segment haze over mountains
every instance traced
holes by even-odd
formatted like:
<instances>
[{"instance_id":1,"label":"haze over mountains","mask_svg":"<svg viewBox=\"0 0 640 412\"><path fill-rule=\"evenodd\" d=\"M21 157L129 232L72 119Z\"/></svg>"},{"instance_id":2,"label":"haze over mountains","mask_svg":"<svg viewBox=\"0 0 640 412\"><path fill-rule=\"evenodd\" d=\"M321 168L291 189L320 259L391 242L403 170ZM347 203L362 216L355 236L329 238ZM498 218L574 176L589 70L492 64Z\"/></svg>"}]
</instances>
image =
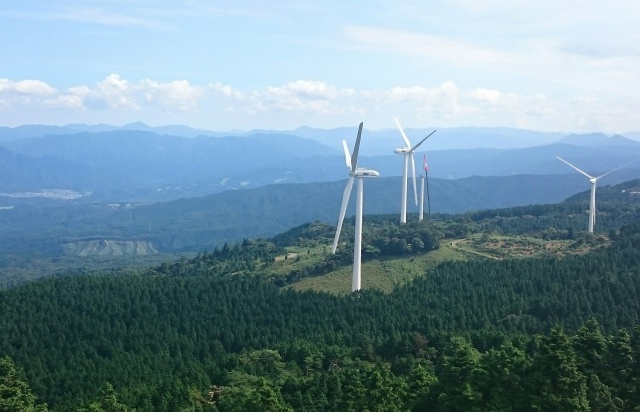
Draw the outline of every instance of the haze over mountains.
<instances>
[{"instance_id":1,"label":"haze over mountains","mask_svg":"<svg viewBox=\"0 0 640 412\"><path fill-rule=\"evenodd\" d=\"M78 250L95 250L106 241L143 242L145 251L195 251L247 237L270 236L310 220L335 221L347 173L340 141L345 138L351 145L355 137L355 128L320 130L303 127L292 132L258 131L231 136L179 126L151 127L138 123L119 127L106 125L30 126L0 129L0 243L6 251L23 252L29 249L51 254L72 253ZM589 188L585 178L554 157L560 156L596 176L640 157L640 142L626 137L600 134L569 135L502 128L458 128L439 130L421 147L428 155L432 212L449 213L541 203L555 203ZM364 131L359 164L379 171L382 177L367 182L365 213L399 213L401 158L392 151L403 143L398 130ZM603 178L599 186L640 178L640 161ZM433 130L405 130L413 142ZM416 153L417 173L422 173L422 152ZM134 247L120 245L125 250L140 250ZM417 212L416 206L409 206L409 212Z\"/></svg>"},{"instance_id":2,"label":"haze over mountains","mask_svg":"<svg viewBox=\"0 0 640 412\"><path fill-rule=\"evenodd\" d=\"M137 123L118 128L109 125L27 126L0 129L0 193L30 192L47 189L76 190L84 201L116 201L149 202L201 196L230 189L253 188L276 183L302 183L340 180L345 178L341 139L351 142L355 137L355 128L324 130L301 128L293 132L276 132L272 131L220 137L216 134L180 126L151 127ZM572 172L553 156L561 156L595 173L602 172L640 157L640 143L622 136L609 137L599 134L565 136L558 134L503 128L460 128L440 130L421 147L427 151L431 177L449 179L477 176L504 176L520 174L563 174ZM378 170L382 176L397 176L401 174L401 159L391 151L403 143L397 130L364 131L360 163ZM407 134L414 140L431 130L408 130ZM417 153L418 170L421 163L421 153ZM183 133L179 135L160 134L165 132ZM15 199L4 196L0 200Z\"/></svg>"}]
</instances>

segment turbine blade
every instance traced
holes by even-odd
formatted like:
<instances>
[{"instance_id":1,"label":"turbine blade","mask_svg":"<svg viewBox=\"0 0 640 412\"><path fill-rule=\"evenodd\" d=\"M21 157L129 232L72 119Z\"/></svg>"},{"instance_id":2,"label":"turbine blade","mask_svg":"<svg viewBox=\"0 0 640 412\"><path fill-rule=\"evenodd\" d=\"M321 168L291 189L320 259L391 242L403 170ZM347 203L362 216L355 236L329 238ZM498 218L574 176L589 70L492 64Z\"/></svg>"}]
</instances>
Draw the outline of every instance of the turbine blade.
<instances>
[{"instance_id":1,"label":"turbine blade","mask_svg":"<svg viewBox=\"0 0 640 412\"><path fill-rule=\"evenodd\" d=\"M351 158L347 144L345 140L342 141L344 151L346 164L349 169L352 169Z\"/></svg>"},{"instance_id":2,"label":"turbine blade","mask_svg":"<svg viewBox=\"0 0 640 412\"><path fill-rule=\"evenodd\" d=\"M417 186L416 183L415 163L413 153L409 156L411 156L411 165L413 180L413 189L415 201L415 204L417 207L418 203Z\"/></svg>"},{"instance_id":3,"label":"turbine blade","mask_svg":"<svg viewBox=\"0 0 640 412\"><path fill-rule=\"evenodd\" d=\"M363 122L361 122L359 126L358 134L351 159L351 168L352 172L355 172L357 168L357 164L359 149L362 132L363 126Z\"/></svg>"},{"instance_id":4,"label":"turbine blade","mask_svg":"<svg viewBox=\"0 0 640 412\"><path fill-rule=\"evenodd\" d=\"M425 141L438 130L435 130L432 132L423 139L420 142L410 149L411 154L412 153Z\"/></svg>"},{"instance_id":5,"label":"turbine blade","mask_svg":"<svg viewBox=\"0 0 640 412\"><path fill-rule=\"evenodd\" d=\"M636 159L623 165L606 173L602 175L597 177L596 179L600 179L600 178L605 176L624 167L635 162L638 159Z\"/></svg>"},{"instance_id":6,"label":"turbine blade","mask_svg":"<svg viewBox=\"0 0 640 412\"><path fill-rule=\"evenodd\" d=\"M557 156L555 156L556 158L565 163L582 174L590 179L593 179L593 177L584 172L568 162L561 158Z\"/></svg>"},{"instance_id":7,"label":"turbine blade","mask_svg":"<svg viewBox=\"0 0 640 412\"><path fill-rule=\"evenodd\" d=\"M405 133L402 128L398 120L394 116L394 119L400 131L404 141L407 147L411 147L411 144Z\"/></svg>"},{"instance_id":8,"label":"turbine blade","mask_svg":"<svg viewBox=\"0 0 640 412\"><path fill-rule=\"evenodd\" d=\"M342 203L338 220L336 232L332 249L332 253L335 254L343 222L351 192L354 180L354 177L350 177L344 191Z\"/></svg>"}]
</instances>

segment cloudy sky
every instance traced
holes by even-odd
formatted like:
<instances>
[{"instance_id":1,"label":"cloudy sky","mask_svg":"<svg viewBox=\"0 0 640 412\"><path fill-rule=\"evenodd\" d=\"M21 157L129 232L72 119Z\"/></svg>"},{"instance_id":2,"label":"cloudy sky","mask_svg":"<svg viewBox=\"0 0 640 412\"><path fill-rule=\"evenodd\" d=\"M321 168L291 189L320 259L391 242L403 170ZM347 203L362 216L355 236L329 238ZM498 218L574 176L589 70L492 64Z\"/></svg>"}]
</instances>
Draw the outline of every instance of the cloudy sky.
<instances>
[{"instance_id":1,"label":"cloudy sky","mask_svg":"<svg viewBox=\"0 0 640 412\"><path fill-rule=\"evenodd\" d=\"M244 1L200 0L4 0L0 15L0 125L90 123L123 124L140 120L151 125L182 124L211 130L294 129L304 125L323 128L355 125L362 120L369 129L393 128L396 115L405 127L504 126L544 131L621 132L640 131L640 2L633 0L596 1L592 0L458 0L349 2L342 0L248 0Z\"/></svg>"}]
</instances>

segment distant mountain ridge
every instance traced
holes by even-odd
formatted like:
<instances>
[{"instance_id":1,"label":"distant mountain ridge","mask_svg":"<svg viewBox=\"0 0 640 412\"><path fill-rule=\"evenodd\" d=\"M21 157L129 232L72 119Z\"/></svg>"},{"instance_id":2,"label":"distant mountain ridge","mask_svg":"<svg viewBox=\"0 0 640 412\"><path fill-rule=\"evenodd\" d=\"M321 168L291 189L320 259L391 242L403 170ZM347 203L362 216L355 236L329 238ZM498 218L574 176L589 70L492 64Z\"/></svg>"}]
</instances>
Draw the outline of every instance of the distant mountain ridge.
<instances>
[{"instance_id":1,"label":"distant mountain ridge","mask_svg":"<svg viewBox=\"0 0 640 412\"><path fill-rule=\"evenodd\" d=\"M50 156L31 157L12 152L0 146L0 192L26 191L37 190L45 188L72 188L76 190L90 190L98 184L106 186L107 182L102 180L91 167L86 166L62 159Z\"/></svg>"},{"instance_id":2,"label":"distant mountain ridge","mask_svg":"<svg viewBox=\"0 0 640 412\"><path fill-rule=\"evenodd\" d=\"M68 124L63 126L25 125L13 128L0 127L0 143L14 140L52 135L75 134L84 132L93 133L109 132L118 130L151 132L160 135L167 135L192 138L202 136L216 137L241 136L248 136L256 134L287 134L312 139L331 146L340 145L340 140L353 138L358 126L323 129L302 126L293 130L263 130L265 129L217 131L195 128L183 125L149 126L142 122L134 122L119 126L104 124ZM561 141L568 134L561 132L543 132L505 127L461 127L441 128L428 126L421 128L406 127L405 132L412 140L425 136L433 130L438 129L437 134L430 141L431 150L487 148L510 149L547 145ZM389 118L389 129L370 130L365 127L364 137L370 141L369 147L364 148L366 155L381 155L387 152L389 145L400 145L402 141L399 131L396 129L392 118ZM622 136L635 141L640 141L640 132L629 131ZM570 136L590 136L598 133L580 134L570 134Z\"/></svg>"},{"instance_id":3,"label":"distant mountain ridge","mask_svg":"<svg viewBox=\"0 0 640 412\"><path fill-rule=\"evenodd\" d=\"M176 189L176 197L189 196L189 187L195 185L205 186L193 188L195 195L201 195L201 189L210 193L224 190L227 179L233 175L245 173L252 175L265 168L276 167L292 159L303 161L308 157L320 155L340 155L340 151L312 140L288 135L255 135L244 137L198 137L193 139L171 136L162 136L149 132L117 130L109 132L54 135L8 142L3 145L13 150L2 149L0 167L0 191L21 190L40 188L65 188L79 190L93 189L96 193L113 192L127 193L135 199L135 190L152 196L167 193L167 185ZM56 173L50 164L54 160L67 166L66 173ZM19 163L8 159L23 159Z\"/></svg>"},{"instance_id":4,"label":"distant mountain ridge","mask_svg":"<svg viewBox=\"0 0 640 412\"><path fill-rule=\"evenodd\" d=\"M609 137L601 133L593 133L589 134L571 134L566 136L557 143L563 144L569 144L578 146L589 147L618 146L639 146L640 142L628 138L621 135L614 135Z\"/></svg>"},{"instance_id":5,"label":"distant mountain ridge","mask_svg":"<svg viewBox=\"0 0 640 412\"><path fill-rule=\"evenodd\" d=\"M238 136L215 137L211 136L183 137L159 132L173 132L193 135L202 131L184 126L151 127L139 122L119 127L106 125L24 126L17 128L0 128L0 146L5 148L0 152L0 207L16 205L26 198L19 193L43 190L69 190L91 194L76 200L86 202L121 201L150 203L188 197L198 197L233 189L249 189L277 183L302 183L334 181L344 178L345 168L341 140L345 139L351 144L355 137L355 127L324 130L302 127L290 134L274 131L256 131ZM590 173L605 172L640 157L640 143L618 135L610 137L601 133L562 136L508 128L451 128L437 131L416 153L417 172L421 172L420 164L423 153L428 155L429 173L432 178L457 179L473 176L507 176L521 174L559 174L572 172L570 168L554 157L560 156ZM392 151L403 143L396 129L374 132L364 131L360 165L370 167L380 172L383 177L401 175L402 159ZM439 144L474 147L489 142L510 148L472 148L437 150ZM406 129L407 134L413 139L430 130ZM526 143L534 146L518 147Z\"/></svg>"}]
</instances>

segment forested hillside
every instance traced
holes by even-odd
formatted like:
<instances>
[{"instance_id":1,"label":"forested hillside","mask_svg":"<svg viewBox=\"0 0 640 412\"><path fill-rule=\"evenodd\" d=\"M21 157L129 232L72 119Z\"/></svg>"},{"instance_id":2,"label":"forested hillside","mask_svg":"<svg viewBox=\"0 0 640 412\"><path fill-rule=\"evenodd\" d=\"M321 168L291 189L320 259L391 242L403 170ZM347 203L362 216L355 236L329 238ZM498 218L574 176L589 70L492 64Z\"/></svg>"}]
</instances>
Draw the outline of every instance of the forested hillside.
<instances>
[{"instance_id":1,"label":"forested hillside","mask_svg":"<svg viewBox=\"0 0 640 412\"><path fill-rule=\"evenodd\" d=\"M591 236L568 230L586 219L580 205L567 204L469 213L450 219L397 226L395 216L368 216L365 231L365 260L423 258L456 240L471 236L491 237L500 232L541 240L562 237L571 253L524 258L489 259L478 255L425 267L422 275L386 293L370 288L355 294L335 294L310 290L300 292L289 287L307 276L325 276L327 261L337 268L350 265L350 233L345 233L337 255L319 254L331 240L332 227L321 223L308 224L268 240L248 240L134 273L106 276L94 275L53 277L0 292L0 361L0 387L15 395L6 402L34 405L46 403L49 410L228 411L263 410L327 411L484 410L631 410L640 405L640 332L637 328L640 311L640 224L631 204L609 210L611 227L605 235ZM282 255L297 264L310 263L305 271L281 264ZM300 277L277 276L278 271L288 267L297 269ZM308 251L308 257L296 257L287 250ZM636 220L613 228L615 222Z\"/></svg>"},{"instance_id":2,"label":"forested hillside","mask_svg":"<svg viewBox=\"0 0 640 412\"><path fill-rule=\"evenodd\" d=\"M154 249L162 253L184 253L210 250L227 242L240 241L244 238L269 237L306 222L318 220L335 224L344 186L343 181L325 183L274 185L253 190L232 190L210 196L144 205L125 203L42 207L35 205L23 205L0 211L0 250L2 254L36 254L44 256L57 256L79 250L89 241L149 242ZM562 176L532 176L478 177L456 180L430 180L431 204L434 212L449 214L561 201L587 183L582 175L576 173ZM379 178L367 182L365 208L365 214L398 213L400 178ZM606 226L606 197L598 202L598 231ZM577 216L589 207L584 191L581 199L569 213ZM636 208L640 198L628 192L624 203ZM598 189L603 195L610 191L622 190L617 184L609 190L606 185ZM346 215L353 214L355 200L353 198ZM565 219L559 215L556 219Z\"/></svg>"}]
</instances>

